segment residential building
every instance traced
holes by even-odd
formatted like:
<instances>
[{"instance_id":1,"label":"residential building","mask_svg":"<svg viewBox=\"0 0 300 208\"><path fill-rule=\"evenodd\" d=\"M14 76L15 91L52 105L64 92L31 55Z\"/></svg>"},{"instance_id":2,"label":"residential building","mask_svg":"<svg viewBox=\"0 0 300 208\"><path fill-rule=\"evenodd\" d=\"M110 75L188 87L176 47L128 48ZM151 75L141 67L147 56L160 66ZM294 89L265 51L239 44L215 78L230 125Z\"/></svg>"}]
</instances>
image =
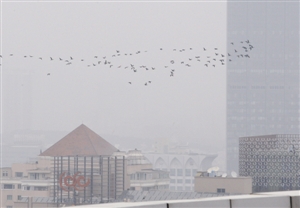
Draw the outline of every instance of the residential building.
<instances>
[{"instance_id":1,"label":"residential building","mask_svg":"<svg viewBox=\"0 0 300 208\"><path fill-rule=\"evenodd\" d=\"M300 177L299 173L300 163L300 134L276 134L274 135L267 135L257 136L241 137L239 141L239 168L240 176L249 176L253 178L253 191L256 192L277 191L294 190L300 190Z\"/></svg>"},{"instance_id":2,"label":"residential building","mask_svg":"<svg viewBox=\"0 0 300 208\"><path fill-rule=\"evenodd\" d=\"M48 160L44 158L39 158L39 160L32 163L18 164L13 164L13 166L9 168L2 168L0 169L2 177L1 178L1 202L0 207L14 207L14 203L22 200L22 197L46 197L50 195L50 191L52 184L53 180L50 179L51 172L49 168L50 164ZM44 165L48 163L49 167Z\"/></svg>"},{"instance_id":3,"label":"residential building","mask_svg":"<svg viewBox=\"0 0 300 208\"><path fill-rule=\"evenodd\" d=\"M300 3L298 0L285 1L256 1L252 0L244 1L229 0L227 3L227 47L229 55L227 61L227 171L238 171L239 138L246 136L264 135L273 134L299 134L300 126L300 113L299 109L300 97L300 86L299 51ZM246 53L249 57L245 58Z\"/></svg>"}]
</instances>

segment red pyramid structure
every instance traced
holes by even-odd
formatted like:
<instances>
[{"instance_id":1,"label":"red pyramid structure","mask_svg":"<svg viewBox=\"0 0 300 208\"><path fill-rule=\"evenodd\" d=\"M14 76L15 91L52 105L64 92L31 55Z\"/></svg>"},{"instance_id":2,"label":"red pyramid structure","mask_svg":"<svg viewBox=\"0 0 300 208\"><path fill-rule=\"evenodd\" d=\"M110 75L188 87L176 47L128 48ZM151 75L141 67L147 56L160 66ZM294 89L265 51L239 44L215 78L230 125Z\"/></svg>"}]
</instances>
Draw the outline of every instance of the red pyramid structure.
<instances>
[{"instance_id":1,"label":"red pyramid structure","mask_svg":"<svg viewBox=\"0 0 300 208\"><path fill-rule=\"evenodd\" d=\"M112 145L97 134L93 131L83 124L82 124L57 142L39 155L42 156L86 156L109 155L111 155L118 150Z\"/></svg>"}]
</instances>

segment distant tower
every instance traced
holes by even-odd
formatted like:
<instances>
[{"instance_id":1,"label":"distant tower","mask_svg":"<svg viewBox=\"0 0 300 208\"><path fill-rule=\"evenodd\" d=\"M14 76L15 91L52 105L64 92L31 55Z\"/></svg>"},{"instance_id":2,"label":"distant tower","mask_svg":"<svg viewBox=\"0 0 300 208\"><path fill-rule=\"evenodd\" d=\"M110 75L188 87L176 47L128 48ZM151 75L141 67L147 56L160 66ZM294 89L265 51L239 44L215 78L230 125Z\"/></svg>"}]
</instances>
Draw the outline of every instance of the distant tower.
<instances>
[{"instance_id":1,"label":"distant tower","mask_svg":"<svg viewBox=\"0 0 300 208\"><path fill-rule=\"evenodd\" d=\"M300 79L299 66L299 8L300 4L298 0L292 1L252 2L251 0L243 1L239 1L229 0L227 10L227 48L231 56L229 57L232 61L228 60L227 71L227 164L227 171L238 171L238 138L243 136L276 134L299 134L299 108ZM244 58L239 55L250 53L250 58ZM248 40L253 47L250 51L248 44L244 42ZM248 53L242 47L247 46Z\"/></svg>"}]
</instances>

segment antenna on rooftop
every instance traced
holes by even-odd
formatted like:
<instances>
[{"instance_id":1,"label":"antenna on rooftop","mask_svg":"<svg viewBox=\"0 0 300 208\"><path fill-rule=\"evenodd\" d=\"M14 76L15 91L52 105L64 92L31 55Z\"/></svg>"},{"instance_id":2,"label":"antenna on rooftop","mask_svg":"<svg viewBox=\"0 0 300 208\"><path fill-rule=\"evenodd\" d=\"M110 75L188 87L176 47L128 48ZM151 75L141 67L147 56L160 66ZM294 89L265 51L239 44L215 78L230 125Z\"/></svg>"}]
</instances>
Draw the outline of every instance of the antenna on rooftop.
<instances>
[{"instance_id":1,"label":"antenna on rooftop","mask_svg":"<svg viewBox=\"0 0 300 208\"><path fill-rule=\"evenodd\" d=\"M232 171L231 174L232 177L236 178L237 177L237 173L234 171Z\"/></svg>"},{"instance_id":2,"label":"antenna on rooftop","mask_svg":"<svg viewBox=\"0 0 300 208\"><path fill-rule=\"evenodd\" d=\"M227 173L223 173L222 176L223 178L227 177Z\"/></svg>"}]
</instances>

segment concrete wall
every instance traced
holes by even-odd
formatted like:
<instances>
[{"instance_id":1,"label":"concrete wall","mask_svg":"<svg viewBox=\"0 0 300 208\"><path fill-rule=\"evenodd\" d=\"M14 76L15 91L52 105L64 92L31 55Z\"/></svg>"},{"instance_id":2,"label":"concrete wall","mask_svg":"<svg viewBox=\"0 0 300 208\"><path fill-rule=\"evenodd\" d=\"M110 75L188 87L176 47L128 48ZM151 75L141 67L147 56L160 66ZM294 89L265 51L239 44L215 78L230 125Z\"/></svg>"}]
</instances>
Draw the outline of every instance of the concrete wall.
<instances>
[{"instance_id":1,"label":"concrete wall","mask_svg":"<svg viewBox=\"0 0 300 208\"><path fill-rule=\"evenodd\" d=\"M195 177L195 186L194 188L195 192L217 192L217 189L225 189L225 193L229 193L232 194L236 193L243 194L247 194L252 193L252 178L248 177L230 178L224 177Z\"/></svg>"},{"instance_id":2,"label":"concrete wall","mask_svg":"<svg viewBox=\"0 0 300 208\"><path fill-rule=\"evenodd\" d=\"M127 203L118 203L102 204L81 206L79 207L83 208L87 208L104 207L108 208L113 207L125 208L136 207L142 207L177 208L225 208L273 208L299 208L300 200L299 192L291 192L287 191L287 192L277 194L276 192L269 193L264 195L264 194L241 195L235 196L217 197L201 199L192 200L162 201L151 202Z\"/></svg>"}]
</instances>

